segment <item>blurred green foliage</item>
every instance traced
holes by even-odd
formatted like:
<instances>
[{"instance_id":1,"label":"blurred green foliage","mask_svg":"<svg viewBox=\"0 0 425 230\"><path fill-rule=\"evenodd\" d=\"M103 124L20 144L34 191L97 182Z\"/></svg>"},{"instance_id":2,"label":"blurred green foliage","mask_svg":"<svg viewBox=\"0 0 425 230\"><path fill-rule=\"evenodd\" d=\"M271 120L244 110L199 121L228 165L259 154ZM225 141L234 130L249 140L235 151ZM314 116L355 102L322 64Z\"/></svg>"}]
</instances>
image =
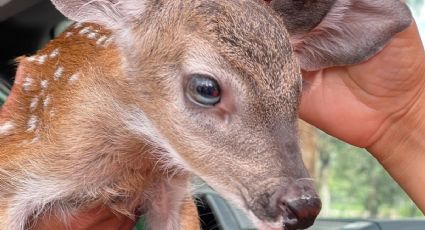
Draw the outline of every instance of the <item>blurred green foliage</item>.
<instances>
[{"instance_id":1,"label":"blurred green foliage","mask_svg":"<svg viewBox=\"0 0 425 230\"><path fill-rule=\"evenodd\" d=\"M0 107L4 103L6 99L8 94L9 94L9 88L5 82L3 82L0 78Z\"/></svg>"},{"instance_id":2,"label":"blurred green foliage","mask_svg":"<svg viewBox=\"0 0 425 230\"><path fill-rule=\"evenodd\" d=\"M394 181L377 161L368 153L365 150L351 146L327 135L323 132L317 131L317 148L320 156L319 165L319 177L326 175L325 178L319 178L319 186L328 204L324 204L324 207L329 206L329 210L325 211L324 215L330 217L359 218L391 218L414 217L422 217L422 214L399 186Z\"/></svg>"},{"instance_id":3,"label":"blurred green foliage","mask_svg":"<svg viewBox=\"0 0 425 230\"><path fill-rule=\"evenodd\" d=\"M423 215L406 194L394 181L377 161L366 151L349 145L329 136L322 132L317 131L317 148L320 156L319 165L318 183L325 204L324 216L333 217L358 218L358 217L371 218L400 218L423 217ZM425 36L425 0L406 0L411 9L422 36Z\"/></svg>"},{"instance_id":4,"label":"blurred green foliage","mask_svg":"<svg viewBox=\"0 0 425 230\"><path fill-rule=\"evenodd\" d=\"M411 9L414 16L417 24L419 28L420 34L421 32L422 37L425 37L425 0L406 0L407 3ZM422 40L425 41L425 39Z\"/></svg>"}]
</instances>

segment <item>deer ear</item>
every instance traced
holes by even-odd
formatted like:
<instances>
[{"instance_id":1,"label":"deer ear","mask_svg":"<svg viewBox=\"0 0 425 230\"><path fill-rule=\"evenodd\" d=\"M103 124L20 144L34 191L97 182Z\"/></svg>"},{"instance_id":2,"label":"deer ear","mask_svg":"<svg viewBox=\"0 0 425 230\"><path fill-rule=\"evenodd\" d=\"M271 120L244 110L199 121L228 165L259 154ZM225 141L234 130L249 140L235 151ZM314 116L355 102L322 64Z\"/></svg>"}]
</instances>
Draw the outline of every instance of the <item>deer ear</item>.
<instances>
[{"instance_id":1,"label":"deer ear","mask_svg":"<svg viewBox=\"0 0 425 230\"><path fill-rule=\"evenodd\" d=\"M139 15L143 14L145 8L146 0L51 0L57 9L63 14L70 19L79 22L90 22L102 24L102 25L112 27L119 25L123 21L127 20L132 17L136 18Z\"/></svg>"},{"instance_id":2,"label":"deer ear","mask_svg":"<svg viewBox=\"0 0 425 230\"><path fill-rule=\"evenodd\" d=\"M398 0L324 0L320 1L314 0L273 0L270 5L281 14L287 26L295 52L299 60L302 69L307 70L317 70L322 68L355 64L366 60L382 49L385 45L396 33L400 32L409 26L412 22L412 16L410 11L406 5Z\"/></svg>"}]
</instances>

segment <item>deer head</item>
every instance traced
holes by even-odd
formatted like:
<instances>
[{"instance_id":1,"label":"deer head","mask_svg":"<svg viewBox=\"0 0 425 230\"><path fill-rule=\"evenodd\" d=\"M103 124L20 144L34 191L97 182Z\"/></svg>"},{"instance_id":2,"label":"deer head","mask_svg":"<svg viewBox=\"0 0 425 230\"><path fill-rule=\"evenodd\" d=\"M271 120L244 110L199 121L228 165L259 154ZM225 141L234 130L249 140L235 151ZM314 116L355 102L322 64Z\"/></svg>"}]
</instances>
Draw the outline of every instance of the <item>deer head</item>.
<instances>
[{"instance_id":1,"label":"deer head","mask_svg":"<svg viewBox=\"0 0 425 230\"><path fill-rule=\"evenodd\" d=\"M367 58L381 49L391 36L405 28L411 21L410 14L403 4L395 0L360 1L344 0L314 1L271 1L267 3L250 0L198 0L194 1L174 0L52 0L58 9L70 19L80 22L95 22L111 29L122 60L121 70L123 74L125 97L116 99L127 111L119 118L130 131L153 144L170 167L181 167L198 175L225 197L249 213L258 226L265 229L305 229L313 223L321 208L321 203L301 159L297 130L297 111L302 85L300 68L310 70L337 65L354 64Z\"/></svg>"}]
</instances>

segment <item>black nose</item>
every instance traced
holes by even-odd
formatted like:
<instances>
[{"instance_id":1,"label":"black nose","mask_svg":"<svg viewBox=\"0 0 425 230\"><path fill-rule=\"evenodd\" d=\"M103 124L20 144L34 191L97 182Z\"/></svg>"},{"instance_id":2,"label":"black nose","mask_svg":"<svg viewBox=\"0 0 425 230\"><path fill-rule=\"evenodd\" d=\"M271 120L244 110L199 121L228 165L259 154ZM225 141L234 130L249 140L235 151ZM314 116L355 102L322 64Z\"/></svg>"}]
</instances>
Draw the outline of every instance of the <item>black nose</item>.
<instances>
[{"instance_id":1,"label":"black nose","mask_svg":"<svg viewBox=\"0 0 425 230\"><path fill-rule=\"evenodd\" d=\"M316 218L320 212L321 208L321 202L319 198L315 197L303 197L294 200L290 200L282 203L280 207L284 214L284 223L283 223L287 230L291 230L306 229L314 224Z\"/></svg>"},{"instance_id":2,"label":"black nose","mask_svg":"<svg viewBox=\"0 0 425 230\"><path fill-rule=\"evenodd\" d=\"M314 182L306 180L302 181L295 182L289 186L286 186L277 193L275 199L276 211L280 212L283 217L283 224L287 230L293 230L306 229L314 224L315 219L316 219L320 212L322 204L314 188Z\"/></svg>"}]
</instances>

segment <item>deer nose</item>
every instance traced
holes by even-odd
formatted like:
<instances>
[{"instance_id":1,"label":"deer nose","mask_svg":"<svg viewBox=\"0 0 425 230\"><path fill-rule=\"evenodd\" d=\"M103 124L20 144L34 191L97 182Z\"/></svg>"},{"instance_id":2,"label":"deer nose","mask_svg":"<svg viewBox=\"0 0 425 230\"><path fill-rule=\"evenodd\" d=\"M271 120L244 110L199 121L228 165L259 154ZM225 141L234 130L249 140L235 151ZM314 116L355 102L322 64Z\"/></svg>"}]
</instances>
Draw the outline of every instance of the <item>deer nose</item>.
<instances>
[{"instance_id":1,"label":"deer nose","mask_svg":"<svg viewBox=\"0 0 425 230\"><path fill-rule=\"evenodd\" d=\"M321 202L319 198L315 197L302 197L300 198L291 200L281 203L280 208L284 214L284 219L283 224L287 230L291 230L306 229L314 224L316 218L320 212L321 208Z\"/></svg>"},{"instance_id":2,"label":"deer nose","mask_svg":"<svg viewBox=\"0 0 425 230\"><path fill-rule=\"evenodd\" d=\"M314 224L315 220L319 214L322 206L321 201L315 191L313 181L309 181L300 181L281 189L276 195L275 200L276 201L275 205L277 206L274 210L280 212L283 217L283 223L286 230L291 230L306 229Z\"/></svg>"}]
</instances>

